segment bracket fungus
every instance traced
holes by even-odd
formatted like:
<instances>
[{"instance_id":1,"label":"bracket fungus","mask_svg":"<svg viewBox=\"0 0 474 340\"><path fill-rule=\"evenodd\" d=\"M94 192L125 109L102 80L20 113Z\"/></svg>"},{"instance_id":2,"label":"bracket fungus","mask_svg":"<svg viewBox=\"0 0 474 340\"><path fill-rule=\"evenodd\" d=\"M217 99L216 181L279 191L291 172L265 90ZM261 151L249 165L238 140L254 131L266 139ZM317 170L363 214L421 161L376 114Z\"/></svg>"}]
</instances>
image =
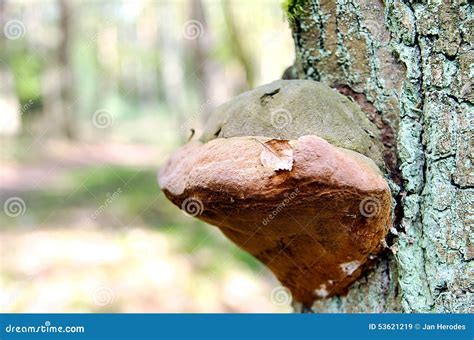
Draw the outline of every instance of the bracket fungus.
<instances>
[{"instance_id":1,"label":"bracket fungus","mask_svg":"<svg viewBox=\"0 0 474 340\"><path fill-rule=\"evenodd\" d=\"M291 292L294 300L308 306L315 300L345 293L347 289L360 275L371 258L380 251L390 226L391 195L388 185L379 168L382 164L382 149L378 136L378 131L355 104L326 85L311 80L280 80L244 93L217 108L199 140L192 140L175 152L159 172L159 183L166 196L189 214L218 227L228 238L263 262Z\"/></svg>"}]
</instances>

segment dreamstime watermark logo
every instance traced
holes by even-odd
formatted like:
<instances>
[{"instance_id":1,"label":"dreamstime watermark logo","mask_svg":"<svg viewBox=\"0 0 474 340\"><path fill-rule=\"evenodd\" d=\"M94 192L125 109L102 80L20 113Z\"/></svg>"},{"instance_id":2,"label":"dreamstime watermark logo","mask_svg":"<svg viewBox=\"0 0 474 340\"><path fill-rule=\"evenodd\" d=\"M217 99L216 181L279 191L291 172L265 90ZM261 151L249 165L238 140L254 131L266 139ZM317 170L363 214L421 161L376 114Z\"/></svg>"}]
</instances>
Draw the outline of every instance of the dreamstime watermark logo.
<instances>
[{"instance_id":1,"label":"dreamstime watermark logo","mask_svg":"<svg viewBox=\"0 0 474 340\"><path fill-rule=\"evenodd\" d=\"M297 188L288 195L286 195L285 199L265 218L263 219L262 224L265 226L273 220L297 195L299 191L299 189Z\"/></svg>"},{"instance_id":2,"label":"dreamstime watermark logo","mask_svg":"<svg viewBox=\"0 0 474 340\"><path fill-rule=\"evenodd\" d=\"M362 200L359 205L359 210L362 215L366 217L373 217L379 214L381 207L381 203L379 199L372 197L367 197Z\"/></svg>"},{"instance_id":3,"label":"dreamstime watermark logo","mask_svg":"<svg viewBox=\"0 0 474 340\"><path fill-rule=\"evenodd\" d=\"M0 118L0 131L4 131L6 133L12 132L14 133L18 131L21 119L20 116L28 112L32 108L34 104L33 100L30 99L20 107L20 110L19 115L13 114L6 114Z\"/></svg>"},{"instance_id":4,"label":"dreamstime watermark logo","mask_svg":"<svg viewBox=\"0 0 474 340\"><path fill-rule=\"evenodd\" d=\"M286 127L292 123L292 116L291 114L288 110L281 108L280 109L272 110L271 115L271 122L272 126L278 129L281 129Z\"/></svg>"},{"instance_id":5,"label":"dreamstime watermark logo","mask_svg":"<svg viewBox=\"0 0 474 340\"><path fill-rule=\"evenodd\" d=\"M23 199L15 196L16 197L11 197L7 199L4 203L3 208L5 214L10 217L17 217L21 215L24 215L26 211L26 205Z\"/></svg>"},{"instance_id":6,"label":"dreamstime watermark logo","mask_svg":"<svg viewBox=\"0 0 474 340\"><path fill-rule=\"evenodd\" d=\"M122 193L122 189L120 188L119 187L116 191L111 194L109 193L106 194L107 197L103 204L99 206L99 207L94 213L91 217L94 220L106 209L109 204L110 204L119 197Z\"/></svg>"},{"instance_id":7,"label":"dreamstime watermark logo","mask_svg":"<svg viewBox=\"0 0 474 340\"><path fill-rule=\"evenodd\" d=\"M8 40L15 40L19 39L23 37L25 33L25 27L23 23L19 20L8 20L4 26L4 34Z\"/></svg>"},{"instance_id":8,"label":"dreamstime watermark logo","mask_svg":"<svg viewBox=\"0 0 474 340\"><path fill-rule=\"evenodd\" d=\"M30 111L30 110L34 104L34 101L30 99L31 100L28 100L23 106L22 104L21 110L21 114L25 114L26 112Z\"/></svg>"},{"instance_id":9,"label":"dreamstime watermark logo","mask_svg":"<svg viewBox=\"0 0 474 340\"><path fill-rule=\"evenodd\" d=\"M189 197L184 200L181 205L181 209L186 215L190 216L195 217L201 214L204 210L204 206L201 200L195 197Z\"/></svg>"},{"instance_id":10,"label":"dreamstime watermark logo","mask_svg":"<svg viewBox=\"0 0 474 340\"><path fill-rule=\"evenodd\" d=\"M24 325L24 324L20 326L11 324L5 327L5 332L8 333L85 333L85 326L58 326L52 325L51 321L45 321L44 324L36 325Z\"/></svg>"},{"instance_id":11,"label":"dreamstime watermark logo","mask_svg":"<svg viewBox=\"0 0 474 340\"><path fill-rule=\"evenodd\" d=\"M112 113L107 110L103 109L100 109L95 112L92 117L93 125L98 128L103 129L107 128L112 126L114 122L114 117Z\"/></svg>"},{"instance_id":12,"label":"dreamstime watermark logo","mask_svg":"<svg viewBox=\"0 0 474 340\"><path fill-rule=\"evenodd\" d=\"M271 292L270 298L273 304L280 306L290 305L292 301L292 296L291 291L287 288L283 286L279 286L274 288Z\"/></svg>"},{"instance_id":13,"label":"dreamstime watermark logo","mask_svg":"<svg viewBox=\"0 0 474 340\"><path fill-rule=\"evenodd\" d=\"M200 21L196 20L192 19L194 20L190 20L186 21L183 27L183 34L186 39L191 40L196 39L202 36L204 32L204 28L202 23Z\"/></svg>"},{"instance_id":14,"label":"dreamstime watermark logo","mask_svg":"<svg viewBox=\"0 0 474 340\"><path fill-rule=\"evenodd\" d=\"M98 286L94 291L92 295L93 300L96 305L101 306L105 306L109 304L113 303L114 299L115 299L115 295L113 291L110 287L104 286Z\"/></svg>"}]
</instances>

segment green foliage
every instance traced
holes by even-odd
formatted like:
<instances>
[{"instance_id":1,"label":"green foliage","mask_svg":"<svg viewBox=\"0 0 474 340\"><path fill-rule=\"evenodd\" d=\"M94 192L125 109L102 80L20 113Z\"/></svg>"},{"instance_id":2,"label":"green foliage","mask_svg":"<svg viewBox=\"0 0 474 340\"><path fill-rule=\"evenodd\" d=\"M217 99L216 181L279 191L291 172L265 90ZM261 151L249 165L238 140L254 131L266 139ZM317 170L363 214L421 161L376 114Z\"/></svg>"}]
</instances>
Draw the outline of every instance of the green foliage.
<instances>
[{"instance_id":1,"label":"green foliage","mask_svg":"<svg viewBox=\"0 0 474 340\"><path fill-rule=\"evenodd\" d=\"M282 7L285 14L290 24L295 23L293 22L299 18L300 18L306 14L305 6L308 4L310 0L284 0L282 4Z\"/></svg>"},{"instance_id":2,"label":"green foliage","mask_svg":"<svg viewBox=\"0 0 474 340\"><path fill-rule=\"evenodd\" d=\"M24 51L14 54L11 59L10 65L15 76L15 89L20 101L21 105L24 106L32 102L34 106L28 105L29 111L38 106L41 101L41 78L40 80L42 66L41 59L35 54L24 53Z\"/></svg>"}]
</instances>

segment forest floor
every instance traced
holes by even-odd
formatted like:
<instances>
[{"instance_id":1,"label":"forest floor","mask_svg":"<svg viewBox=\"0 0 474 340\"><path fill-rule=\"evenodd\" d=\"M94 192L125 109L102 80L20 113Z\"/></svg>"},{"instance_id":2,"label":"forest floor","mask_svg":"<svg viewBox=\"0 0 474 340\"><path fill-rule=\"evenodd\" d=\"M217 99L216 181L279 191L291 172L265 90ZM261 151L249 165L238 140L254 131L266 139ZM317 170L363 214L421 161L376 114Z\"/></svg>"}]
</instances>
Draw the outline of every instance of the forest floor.
<instances>
[{"instance_id":1,"label":"forest floor","mask_svg":"<svg viewBox=\"0 0 474 340\"><path fill-rule=\"evenodd\" d=\"M11 154L3 154L0 169L0 190L2 206L11 197L20 199L22 210L0 215L0 312L290 312L290 306L274 304L271 300L271 290L279 285L270 273L252 257L243 252L223 237L217 229L183 214L163 197L156 182L156 170L163 159L164 152L150 146L114 144L72 144L59 141L54 141L40 145L10 145Z\"/></svg>"}]
</instances>

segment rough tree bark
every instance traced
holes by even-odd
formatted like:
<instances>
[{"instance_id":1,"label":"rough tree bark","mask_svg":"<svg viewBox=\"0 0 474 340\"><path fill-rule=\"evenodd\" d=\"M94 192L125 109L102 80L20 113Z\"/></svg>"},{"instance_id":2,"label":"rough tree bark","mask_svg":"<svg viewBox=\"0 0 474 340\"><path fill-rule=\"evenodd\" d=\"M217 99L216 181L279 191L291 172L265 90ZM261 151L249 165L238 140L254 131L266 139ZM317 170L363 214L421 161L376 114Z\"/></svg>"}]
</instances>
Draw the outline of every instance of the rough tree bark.
<instances>
[{"instance_id":1,"label":"rough tree bark","mask_svg":"<svg viewBox=\"0 0 474 340\"><path fill-rule=\"evenodd\" d=\"M314 312L472 312L472 261L473 190L474 178L472 170L473 148L473 83L474 69L473 2L465 0L428 1L368 0L291 0L286 3L286 11L292 28L296 51L296 61L291 74L324 82L342 93L354 98L381 131L385 148L385 161L391 177L395 203L393 232L387 240L388 247L371 270L351 287L347 295L316 302L313 307Z\"/></svg>"}]
</instances>

